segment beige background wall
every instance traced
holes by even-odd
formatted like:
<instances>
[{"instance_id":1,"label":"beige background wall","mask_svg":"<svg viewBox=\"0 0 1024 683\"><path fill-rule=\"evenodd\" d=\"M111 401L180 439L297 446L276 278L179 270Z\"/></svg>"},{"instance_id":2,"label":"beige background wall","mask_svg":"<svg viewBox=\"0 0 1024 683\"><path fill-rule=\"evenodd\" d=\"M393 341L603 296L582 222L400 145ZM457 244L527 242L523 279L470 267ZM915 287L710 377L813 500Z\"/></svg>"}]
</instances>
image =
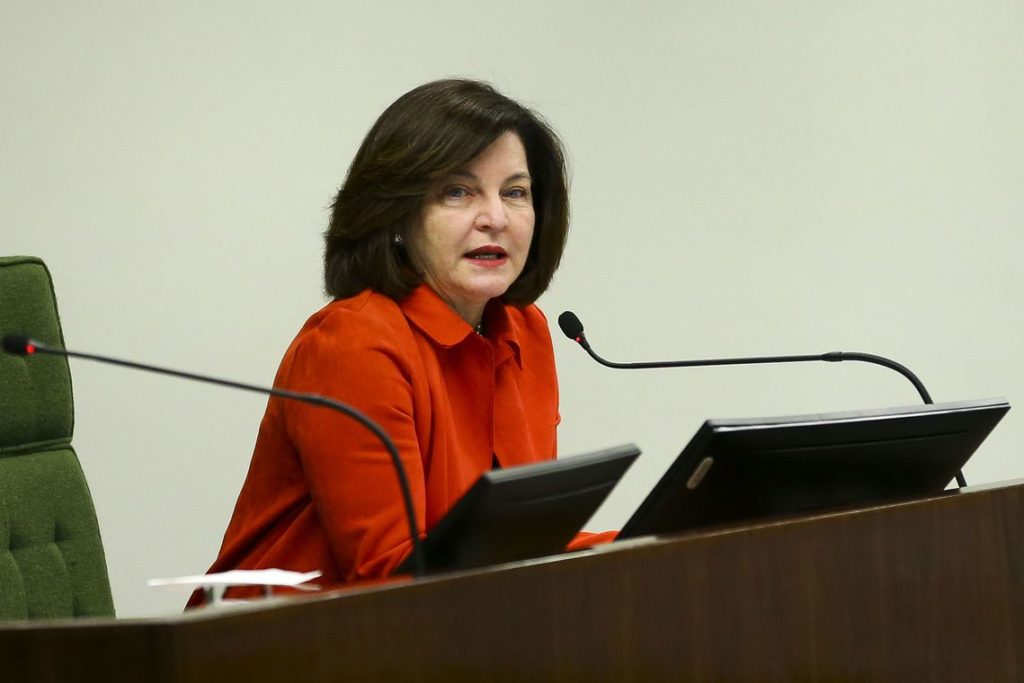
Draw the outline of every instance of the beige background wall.
<instances>
[{"instance_id":1,"label":"beige background wall","mask_svg":"<svg viewBox=\"0 0 1024 683\"><path fill-rule=\"evenodd\" d=\"M271 383L281 353L306 316L321 305L320 253L328 206L363 135L385 105L414 85L451 74L484 78L547 115L569 146L573 171L573 233L562 271L541 303L552 321L567 307L579 313L597 350L619 360L859 350L892 356L917 371L937 400L1024 395L1024 363L1019 356L1024 210L1024 6L1011 0L959 2L516 2L70 2L1 0L0 19L0 252L37 254L53 268L69 346L259 383ZM200 573L213 558L247 464L264 400L258 397L76 361L77 445L96 500L119 614L126 617L178 611L185 594L145 588L146 577ZM738 417L915 403L912 386L881 368L857 364L685 370L624 374L596 366L555 331L562 390L561 451L567 455L630 440L645 449L641 460L591 525L599 529L621 524L705 417ZM968 466L966 476L976 483L1021 477L1022 416L1014 410Z\"/></svg>"}]
</instances>

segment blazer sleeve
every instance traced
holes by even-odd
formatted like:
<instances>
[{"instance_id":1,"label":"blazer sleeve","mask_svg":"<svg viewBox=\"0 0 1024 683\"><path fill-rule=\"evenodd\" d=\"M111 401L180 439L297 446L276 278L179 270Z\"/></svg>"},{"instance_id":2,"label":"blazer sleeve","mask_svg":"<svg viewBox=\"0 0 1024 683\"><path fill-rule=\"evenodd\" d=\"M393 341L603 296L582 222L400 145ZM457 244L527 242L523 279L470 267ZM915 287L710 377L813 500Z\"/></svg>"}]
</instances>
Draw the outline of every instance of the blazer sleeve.
<instances>
[{"instance_id":1,"label":"blazer sleeve","mask_svg":"<svg viewBox=\"0 0 1024 683\"><path fill-rule=\"evenodd\" d=\"M324 408L291 401L281 406L289 439L296 447L313 503L326 534L336 563L347 581L390 574L411 550L410 529L393 459L379 437L353 418ZM414 419L414 402L408 350L402 349L400 330L388 330L372 324L365 330L356 317L344 324L347 315L310 330L294 343L284 381L289 389L312 392L341 401L357 409L381 426L394 442L408 478L419 529L423 529L425 514L425 475Z\"/></svg>"}]
</instances>

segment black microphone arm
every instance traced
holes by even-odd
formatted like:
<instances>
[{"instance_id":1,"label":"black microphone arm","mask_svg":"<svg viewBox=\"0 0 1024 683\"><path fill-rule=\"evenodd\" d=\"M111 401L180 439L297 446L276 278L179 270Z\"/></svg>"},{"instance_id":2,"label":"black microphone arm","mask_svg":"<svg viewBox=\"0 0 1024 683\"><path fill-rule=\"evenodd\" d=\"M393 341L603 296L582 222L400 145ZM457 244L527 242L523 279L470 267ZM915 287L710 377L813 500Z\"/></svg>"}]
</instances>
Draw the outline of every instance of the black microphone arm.
<instances>
[{"instance_id":1,"label":"black microphone arm","mask_svg":"<svg viewBox=\"0 0 1024 683\"><path fill-rule=\"evenodd\" d=\"M412 545L414 575L421 576L424 572L423 555L408 478L394 442L377 423L360 411L339 401L320 395L254 385L119 359L101 355L78 352L46 345L24 334L5 334L2 339L3 350L14 355L31 355L38 353L86 359L136 369L289 399L327 408L343 413L360 423L370 431L384 444L390 455L398 477L406 513Z\"/></svg>"},{"instance_id":2,"label":"black microphone arm","mask_svg":"<svg viewBox=\"0 0 1024 683\"><path fill-rule=\"evenodd\" d=\"M870 363L886 367L900 373L912 383L925 404L932 404L933 400L921 381L909 368L893 360L870 353L835 351L818 354L688 360L621 363L606 360L594 352L585 336L583 324L572 311L565 311L558 316L558 324L565 336L576 342L597 362L607 367L618 369L644 369L780 363L819 361L829 362L858 361ZM966 482L961 471L955 476L959 487L966 487Z\"/></svg>"}]
</instances>

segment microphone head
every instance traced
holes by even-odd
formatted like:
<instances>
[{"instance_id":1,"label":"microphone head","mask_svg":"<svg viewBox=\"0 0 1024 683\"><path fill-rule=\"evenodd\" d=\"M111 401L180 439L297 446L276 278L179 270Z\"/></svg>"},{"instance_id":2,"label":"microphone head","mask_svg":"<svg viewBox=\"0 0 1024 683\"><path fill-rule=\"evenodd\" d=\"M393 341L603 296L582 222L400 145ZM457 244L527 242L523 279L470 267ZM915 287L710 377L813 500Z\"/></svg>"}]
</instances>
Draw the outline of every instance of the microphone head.
<instances>
[{"instance_id":1,"label":"microphone head","mask_svg":"<svg viewBox=\"0 0 1024 683\"><path fill-rule=\"evenodd\" d=\"M21 333L10 333L4 335L2 339L2 347L5 352L17 355L28 355L34 353L36 349L32 339L27 334Z\"/></svg>"},{"instance_id":2,"label":"microphone head","mask_svg":"<svg viewBox=\"0 0 1024 683\"><path fill-rule=\"evenodd\" d=\"M565 311L558 316L558 324L563 333L570 339L579 342L583 337L584 328L582 323L576 315L570 311Z\"/></svg>"}]
</instances>

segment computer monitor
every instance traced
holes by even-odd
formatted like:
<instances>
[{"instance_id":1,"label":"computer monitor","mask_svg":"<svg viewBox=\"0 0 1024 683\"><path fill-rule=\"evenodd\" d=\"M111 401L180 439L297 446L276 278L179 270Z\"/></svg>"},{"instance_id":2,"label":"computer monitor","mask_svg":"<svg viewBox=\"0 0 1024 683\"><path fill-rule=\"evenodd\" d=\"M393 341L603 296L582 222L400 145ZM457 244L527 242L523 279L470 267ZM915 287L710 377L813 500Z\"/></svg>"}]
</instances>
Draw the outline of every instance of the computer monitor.
<instances>
[{"instance_id":1,"label":"computer monitor","mask_svg":"<svg viewBox=\"0 0 1024 683\"><path fill-rule=\"evenodd\" d=\"M450 571L533 558L561 552L594 513L641 451L635 445L629 444L596 452L528 465L486 472L429 532L423 543L425 571L429 572ZM411 557L395 571L399 573L412 571Z\"/></svg>"},{"instance_id":2,"label":"computer monitor","mask_svg":"<svg viewBox=\"0 0 1024 683\"><path fill-rule=\"evenodd\" d=\"M622 529L620 539L692 529L938 493L943 491L1010 407L1006 401L995 399L872 410L752 419L713 419L705 422Z\"/></svg>"}]
</instances>

